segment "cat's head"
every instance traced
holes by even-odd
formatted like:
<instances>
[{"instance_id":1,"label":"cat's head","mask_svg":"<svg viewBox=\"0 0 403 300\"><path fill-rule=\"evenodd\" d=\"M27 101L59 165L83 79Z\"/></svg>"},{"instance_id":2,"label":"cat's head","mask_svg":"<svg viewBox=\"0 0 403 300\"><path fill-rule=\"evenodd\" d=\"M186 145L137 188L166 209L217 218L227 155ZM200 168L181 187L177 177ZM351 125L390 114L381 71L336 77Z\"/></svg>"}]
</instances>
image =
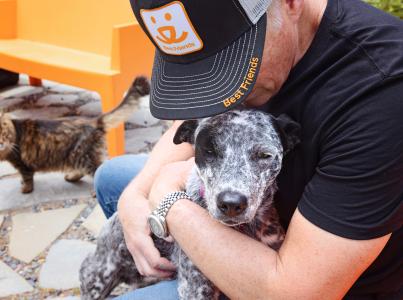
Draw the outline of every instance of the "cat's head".
<instances>
[{"instance_id":1,"label":"cat's head","mask_svg":"<svg viewBox=\"0 0 403 300\"><path fill-rule=\"evenodd\" d=\"M10 115L6 113L0 109L0 159L4 158L4 157L12 151L16 141L16 133L15 128Z\"/></svg>"}]
</instances>

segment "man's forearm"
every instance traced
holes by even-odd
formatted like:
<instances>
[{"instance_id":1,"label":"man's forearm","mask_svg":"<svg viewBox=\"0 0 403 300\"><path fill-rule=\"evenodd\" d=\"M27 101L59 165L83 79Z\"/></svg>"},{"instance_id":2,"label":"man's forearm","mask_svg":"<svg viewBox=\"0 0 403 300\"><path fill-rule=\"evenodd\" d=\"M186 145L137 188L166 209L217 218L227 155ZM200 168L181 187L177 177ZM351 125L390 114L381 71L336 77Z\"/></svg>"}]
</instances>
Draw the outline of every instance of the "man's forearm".
<instances>
[{"instance_id":1,"label":"man's forearm","mask_svg":"<svg viewBox=\"0 0 403 300\"><path fill-rule=\"evenodd\" d=\"M231 299L268 299L266 291L272 278L276 278L277 253L264 245L230 228L219 223L207 214L206 210L187 200L180 200L172 207L168 216L169 231L187 255L212 282ZM271 291L272 296L275 291Z\"/></svg>"},{"instance_id":2,"label":"man's forearm","mask_svg":"<svg viewBox=\"0 0 403 300\"><path fill-rule=\"evenodd\" d=\"M175 121L171 128L163 135L154 147L144 168L132 182L128 186L128 190L132 189L142 193L146 198L148 194L155 177L158 173L161 167L169 163L179 161L186 160L192 157L194 153L192 146L186 143L176 145L172 142L177 129L182 122L180 121Z\"/></svg>"},{"instance_id":3,"label":"man's forearm","mask_svg":"<svg viewBox=\"0 0 403 300\"><path fill-rule=\"evenodd\" d=\"M191 201L185 200L179 200L170 210L167 216L168 230L191 260L219 289L232 299L341 299L358 278L378 256L389 239L391 234L371 240L351 240L326 232L305 219L298 210L294 214L289 226L285 240L278 253L258 242L230 228L219 223L209 215L207 211Z\"/></svg>"}]
</instances>

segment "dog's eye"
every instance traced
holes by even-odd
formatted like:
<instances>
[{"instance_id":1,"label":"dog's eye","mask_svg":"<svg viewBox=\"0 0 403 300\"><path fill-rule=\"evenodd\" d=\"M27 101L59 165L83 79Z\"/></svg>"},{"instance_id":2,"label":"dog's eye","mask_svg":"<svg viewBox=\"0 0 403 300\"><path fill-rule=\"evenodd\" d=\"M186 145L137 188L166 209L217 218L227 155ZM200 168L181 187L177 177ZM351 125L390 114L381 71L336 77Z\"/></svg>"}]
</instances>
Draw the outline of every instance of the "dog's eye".
<instances>
[{"instance_id":1,"label":"dog's eye","mask_svg":"<svg viewBox=\"0 0 403 300\"><path fill-rule=\"evenodd\" d=\"M207 149L205 150L206 154L211 155L215 154L214 153L214 150L211 149Z\"/></svg>"},{"instance_id":2,"label":"dog's eye","mask_svg":"<svg viewBox=\"0 0 403 300\"><path fill-rule=\"evenodd\" d=\"M259 152L257 155L258 159L268 159L272 158L272 154L267 152Z\"/></svg>"}]
</instances>

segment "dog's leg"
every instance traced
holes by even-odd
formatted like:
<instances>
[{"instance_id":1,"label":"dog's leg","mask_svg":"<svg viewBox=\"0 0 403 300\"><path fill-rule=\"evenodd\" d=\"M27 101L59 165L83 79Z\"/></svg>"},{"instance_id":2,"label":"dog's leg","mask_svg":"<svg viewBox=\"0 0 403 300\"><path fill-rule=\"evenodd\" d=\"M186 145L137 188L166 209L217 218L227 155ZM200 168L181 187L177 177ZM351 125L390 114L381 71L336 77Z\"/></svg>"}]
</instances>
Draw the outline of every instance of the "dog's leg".
<instances>
[{"instance_id":1,"label":"dog's leg","mask_svg":"<svg viewBox=\"0 0 403 300\"><path fill-rule=\"evenodd\" d=\"M103 228L98 238L97 247L95 253L88 256L83 262L80 269L80 284L82 299L87 300L96 300L105 299L115 287L123 281L122 279L130 269L131 276L130 277L134 282L140 279L141 277L137 270L129 252L126 247L121 226L117 214L114 214Z\"/></svg>"},{"instance_id":2,"label":"dog's leg","mask_svg":"<svg viewBox=\"0 0 403 300\"><path fill-rule=\"evenodd\" d=\"M98 238L96 250L94 254L90 254L83 262L80 269L80 287L83 300L99 300L104 299L112 292L115 287L121 283L134 284L139 287L148 285L153 282L139 274L132 257L126 246L122 227L116 212L107 222L104 226ZM156 242L156 246L164 257L169 257L172 250L172 245L160 239Z\"/></svg>"}]
</instances>

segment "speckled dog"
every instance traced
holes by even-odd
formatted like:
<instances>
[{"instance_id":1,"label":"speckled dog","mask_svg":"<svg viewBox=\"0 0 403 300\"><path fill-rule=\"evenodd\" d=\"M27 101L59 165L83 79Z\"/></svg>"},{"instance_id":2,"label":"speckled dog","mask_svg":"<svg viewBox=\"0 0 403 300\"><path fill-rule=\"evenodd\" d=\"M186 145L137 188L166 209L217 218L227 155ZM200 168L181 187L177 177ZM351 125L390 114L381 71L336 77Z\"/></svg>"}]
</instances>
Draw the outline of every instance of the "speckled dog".
<instances>
[{"instance_id":1,"label":"speckled dog","mask_svg":"<svg viewBox=\"0 0 403 300\"><path fill-rule=\"evenodd\" d=\"M178 129L174 138L176 144L187 142L194 145L196 166L187 182L187 192L195 202L208 210L213 218L259 241L276 250L281 246L284 236L273 201L273 196L277 188L275 181L281 169L283 155L299 143L300 126L285 115L275 118L265 113L255 110L241 109L197 121L185 121ZM145 285L145 278L139 274L131 256L125 245L122 229L116 213L108 220L99 237L96 252L85 259L80 270L81 291L83 299L104 299L118 283L125 282L130 284ZM178 291L181 299L218 299L220 291L207 279L187 257L177 244L154 238L155 244L163 256L169 258L177 267Z\"/></svg>"}]
</instances>

